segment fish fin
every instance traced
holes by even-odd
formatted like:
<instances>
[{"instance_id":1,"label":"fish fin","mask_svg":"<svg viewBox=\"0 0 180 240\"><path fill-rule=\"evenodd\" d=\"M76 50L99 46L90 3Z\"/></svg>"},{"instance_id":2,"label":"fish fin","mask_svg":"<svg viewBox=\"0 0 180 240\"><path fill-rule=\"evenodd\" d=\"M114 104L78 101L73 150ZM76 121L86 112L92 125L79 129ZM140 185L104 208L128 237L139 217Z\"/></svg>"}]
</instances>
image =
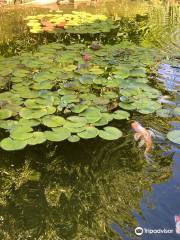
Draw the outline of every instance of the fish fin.
<instances>
[{"instance_id":1,"label":"fish fin","mask_svg":"<svg viewBox=\"0 0 180 240\"><path fill-rule=\"evenodd\" d=\"M135 133L134 136L135 141L138 141L142 135L140 134L142 133Z\"/></svg>"}]
</instances>

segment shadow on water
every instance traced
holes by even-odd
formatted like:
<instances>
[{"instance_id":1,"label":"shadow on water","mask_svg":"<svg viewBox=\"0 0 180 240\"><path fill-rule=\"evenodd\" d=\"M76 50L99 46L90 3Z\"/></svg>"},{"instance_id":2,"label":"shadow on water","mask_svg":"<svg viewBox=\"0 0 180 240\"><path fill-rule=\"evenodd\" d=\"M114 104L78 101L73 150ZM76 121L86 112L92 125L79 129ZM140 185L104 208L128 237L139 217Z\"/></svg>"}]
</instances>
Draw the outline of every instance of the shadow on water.
<instances>
[{"instance_id":1,"label":"shadow on water","mask_svg":"<svg viewBox=\"0 0 180 240\"><path fill-rule=\"evenodd\" d=\"M153 162L150 164L145 161L143 150L138 148L133 139L133 134L129 127L130 123L123 122L123 132L129 133L119 140L108 142L98 139L91 141L87 140L76 143L63 142L58 144L48 143L33 147L28 147L22 151L12 152L0 151L0 239L7 240L80 240L112 240L125 239L135 239L134 230L137 225L147 228L166 228L175 229L174 216L180 212L179 200L180 196L180 153L178 147L166 141L156 142L152 155ZM160 35L155 36L155 32L162 32L164 26L160 20L158 27L154 30L154 23L159 15L152 12L152 7L146 4L145 11L139 12L139 9L135 8L135 15L128 18L127 13L120 20L121 25L120 32L115 35L120 39L127 39L136 43L149 44L163 42ZM19 17L20 29L12 34L13 30L10 26L14 24L10 16L7 21L0 25L6 33L4 40L0 47L3 54L8 55L16 54L22 50L30 51L41 43L44 36L37 37L30 35ZM143 123L144 127L150 127L162 133L166 133L172 119L162 119L149 115L144 117L138 116L132 116ZM162 71L164 64L159 71L161 82L155 83L161 87L162 82L167 82L169 73L171 78L171 71L167 73L167 67ZM164 235L156 235L144 234L141 239L148 240L164 240ZM45 42L59 40L46 34ZM168 240L178 239L178 235L173 234L166 236ZM113 15L105 3L102 11ZM173 85L176 95L178 100L177 86ZM36 9L34 15L39 11L46 11ZM179 105L179 101L174 101L175 105ZM179 128L178 121L174 126ZM172 17L178 16L177 11ZM164 7L161 14L163 19ZM116 12L114 18L119 16ZM172 43L169 47L172 51ZM26 45L22 46L23 40ZM165 91L169 92L168 86ZM177 76L175 82L179 81ZM180 74L176 72L174 76Z\"/></svg>"}]
</instances>

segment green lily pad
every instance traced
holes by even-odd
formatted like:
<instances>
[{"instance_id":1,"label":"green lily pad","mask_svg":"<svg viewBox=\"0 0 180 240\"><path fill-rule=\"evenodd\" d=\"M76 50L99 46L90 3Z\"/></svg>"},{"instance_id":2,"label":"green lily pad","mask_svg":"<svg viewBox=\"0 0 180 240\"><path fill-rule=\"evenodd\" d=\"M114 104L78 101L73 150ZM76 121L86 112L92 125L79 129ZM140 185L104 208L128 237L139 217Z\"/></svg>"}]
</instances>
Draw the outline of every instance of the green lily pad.
<instances>
[{"instance_id":1,"label":"green lily pad","mask_svg":"<svg viewBox=\"0 0 180 240\"><path fill-rule=\"evenodd\" d=\"M171 117L173 116L173 112L172 109L160 109L156 111L156 113L158 116L166 118Z\"/></svg>"},{"instance_id":2,"label":"green lily pad","mask_svg":"<svg viewBox=\"0 0 180 240\"><path fill-rule=\"evenodd\" d=\"M114 119L119 120L123 119L127 119L128 120L130 116L131 115L127 112L122 110L118 110L114 112L113 115Z\"/></svg>"},{"instance_id":3,"label":"green lily pad","mask_svg":"<svg viewBox=\"0 0 180 240\"><path fill-rule=\"evenodd\" d=\"M17 126L18 122L13 120L0 120L0 128L10 130L16 127L14 126Z\"/></svg>"},{"instance_id":4,"label":"green lily pad","mask_svg":"<svg viewBox=\"0 0 180 240\"><path fill-rule=\"evenodd\" d=\"M100 120L102 116L102 114L101 114L99 109L91 107L91 108L86 109L84 112L80 113L80 116L83 116L87 119L88 123L94 123Z\"/></svg>"},{"instance_id":5,"label":"green lily pad","mask_svg":"<svg viewBox=\"0 0 180 240\"><path fill-rule=\"evenodd\" d=\"M87 109L88 107L88 105L79 104L75 106L70 110L74 113L80 113Z\"/></svg>"},{"instance_id":6,"label":"green lily pad","mask_svg":"<svg viewBox=\"0 0 180 240\"><path fill-rule=\"evenodd\" d=\"M180 107L177 107L173 109L174 113L176 116L180 116Z\"/></svg>"},{"instance_id":7,"label":"green lily pad","mask_svg":"<svg viewBox=\"0 0 180 240\"><path fill-rule=\"evenodd\" d=\"M48 139L46 140L53 141L57 142L62 141L70 137L71 133L70 132L67 128L61 127L59 128L54 128L53 131L46 131L44 132L45 136Z\"/></svg>"},{"instance_id":8,"label":"green lily pad","mask_svg":"<svg viewBox=\"0 0 180 240\"><path fill-rule=\"evenodd\" d=\"M57 127L61 126L65 123L65 119L63 117L52 115L48 116L46 116L42 118L42 122L45 126L50 127Z\"/></svg>"},{"instance_id":9,"label":"green lily pad","mask_svg":"<svg viewBox=\"0 0 180 240\"><path fill-rule=\"evenodd\" d=\"M73 143L76 142L77 142L81 139L76 135L71 135L68 139L68 141Z\"/></svg>"},{"instance_id":10,"label":"green lily pad","mask_svg":"<svg viewBox=\"0 0 180 240\"><path fill-rule=\"evenodd\" d=\"M9 118L13 115L13 111L12 111L8 109L0 109L0 120L6 119Z\"/></svg>"},{"instance_id":11,"label":"green lily pad","mask_svg":"<svg viewBox=\"0 0 180 240\"><path fill-rule=\"evenodd\" d=\"M48 114L47 110L45 109L36 109L38 110L32 109L25 108L21 109L20 113L19 113L22 118L27 119L39 119L44 116Z\"/></svg>"},{"instance_id":12,"label":"green lily pad","mask_svg":"<svg viewBox=\"0 0 180 240\"><path fill-rule=\"evenodd\" d=\"M20 150L26 147L27 143L26 141L14 140L10 138L4 138L0 143L0 147L5 150L8 151Z\"/></svg>"},{"instance_id":13,"label":"green lily pad","mask_svg":"<svg viewBox=\"0 0 180 240\"><path fill-rule=\"evenodd\" d=\"M35 145L43 143L46 141L46 137L44 133L42 132L34 132L33 131L32 136L31 138L27 140L27 143L30 145Z\"/></svg>"},{"instance_id":14,"label":"green lily pad","mask_svg":"<svg viewBox=\"0 0 180 240\"><path fill-rule=\"evenodd\" d=\"M167 138L172 142L178 144L180 144L180 130L174 130L170 131L167 135Z\"/></svg>"},{"instance_id":15,"label":"green lily pad","mask_svg":"<svg viewBox=\"0 0 180 240\"><path fill-rule=\"evenodd\" d=\"M77 134L80 138L87 139L94 138L98 135L99 131L97 128L93 127L86 127L84 131L77 133Z\"/></svg>"},{"instance_id":16,"label":"green lily pad","mask_svg":"<svg viewBox=\"0 0 180 240\"><path fill-rule=\"evenodd\" d=\"M27 126L17 126L11 131L10 135L11 133L11 138L13 138L15 140L26 140L32 137L32 133L33 129L31 127Z\"/></svg>"},{"instance_id":17,"label":"green lily pad","mask_svg":"<svg viewBox=\"0 0 180 240\"><path fill-rule=\"evenodd\" d=\"M102 139L109 140L115 140L121 137L122 136L122 132L118 129L114 127L105 127L104 130L99 130L99 135Z\"/></svg>"}]
</instances>

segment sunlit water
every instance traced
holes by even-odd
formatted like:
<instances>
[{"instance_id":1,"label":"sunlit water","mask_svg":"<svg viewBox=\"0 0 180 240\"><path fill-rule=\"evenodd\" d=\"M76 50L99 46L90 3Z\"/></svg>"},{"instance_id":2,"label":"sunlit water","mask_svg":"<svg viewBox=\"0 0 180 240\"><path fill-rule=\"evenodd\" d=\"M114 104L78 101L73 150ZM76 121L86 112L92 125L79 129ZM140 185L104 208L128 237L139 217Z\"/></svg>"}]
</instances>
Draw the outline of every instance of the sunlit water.
<instances>
[{"instance_id":1,"label":"sunlit water","mask_svg":"<svg viewBox=\"0 0 180 240\"><path fill-rule=\"evenodd\" d=\"M151 160L151 164L147 162L144 156L143 149L139 149L133 139L133 133L130 127L130 120L115 124L127 135L117 141L109 142L98 139L94 140L84 140L78 143L71 143L65 142L56 144L48 143L39 146L29 147L22 151L14 152L7 152L0 150L0 239L7 240L113 240L119 239L170 240L179 239L180 235L175 234L175 225L174 216L180 213L180 148L166 140L155 139ZM100 12L121 19L121 33L119 38L126 39L145 46L157 46L173 58L167 59L159 65L158 74L155 84L167 95L171 95L171 102L168 106L180 105L180 61L180 22L179 7L169 3L165 4L146 2L115 2L109 3L105 2L100 5L88 7L90 12ZM7 56L15 54L21 51L28 51L34 49L41 43L45 42L44 37L35 37L30 35L23 22L23 17L30 14L47 11L47 9L30 9L9 12L0 9L1 53ZM133 119L140 121L145 127L149 127L163 134L167 133L169 128L180 128L179 119L162 119L152 115L148 116L134 115ZM134 230L138 226L149 229L174 229L174 234L144 234L139 238L135 237ZM46 41L53 41L53 38L46 37ZM87 9L87 6L79 6L80 9Z\"/></svg>"}]
</instances>

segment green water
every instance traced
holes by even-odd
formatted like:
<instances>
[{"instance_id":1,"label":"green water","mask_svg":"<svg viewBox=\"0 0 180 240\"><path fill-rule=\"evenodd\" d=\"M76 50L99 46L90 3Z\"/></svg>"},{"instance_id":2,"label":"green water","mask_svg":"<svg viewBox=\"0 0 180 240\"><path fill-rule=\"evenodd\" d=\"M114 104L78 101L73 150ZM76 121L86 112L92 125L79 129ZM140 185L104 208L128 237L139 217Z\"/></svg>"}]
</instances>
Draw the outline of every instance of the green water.
<instances>
[{"instance_id":1,"label":"green water","mask_svg":"<svg viewBox=\"0 0 180 240\"><path fill-rule=\"evenodd\" d=\"M48 143L26 148L22 151L10 152L0 151L0 239L9 240L97 240L136 239L134 228L139 225L148 228L164 228L175 229L174 215L180 214L180 154L179 147L165 140L161 141L155 140L150 164L145 159L143 149L138 148L133 138L133 133L130 127L130 120L115 124L127 134L118 140L110 142L98 139L86 140L76 143L63 142L58 144ZM180 72L177 58L180 54L179 44L180 36L179 27L180 20L179 7L170 3L132 2L114 2L105 2L95 7L79 6L80 10L86 10L92 12L101 12L120 20L120 30L112 35L88 36L78 40L77 36L70 35L68 39L50 34L36 35L30 34L23 21L24 16L47 11L47 9L14 9L10 10L0 9L0 49L2 55L9 56L25 51L33 51L42 43L57 41L70 42L97 39L103 42L114 42L117 38L121 41L125 39L144 46L155 46L171 55L176 62L176 68L172 67L174 63L167 65L160 64L158 76L152 82L153 86L160 89L166 94L172 94L172 104L179 105L179 92ZM132 118L139 121L146 127L150 127L161 133L166 133L170 127L174 126L179 129L179 119L162 119L152 115L145 116L134 114ZM169 235L153 235L143 234L142 239L149 240L180 239L176 233ZM72 7L66 7L65 11L71 11ZM114 228L111 224L115 224L118 228Z\"/></svg>"}]
</instances>

